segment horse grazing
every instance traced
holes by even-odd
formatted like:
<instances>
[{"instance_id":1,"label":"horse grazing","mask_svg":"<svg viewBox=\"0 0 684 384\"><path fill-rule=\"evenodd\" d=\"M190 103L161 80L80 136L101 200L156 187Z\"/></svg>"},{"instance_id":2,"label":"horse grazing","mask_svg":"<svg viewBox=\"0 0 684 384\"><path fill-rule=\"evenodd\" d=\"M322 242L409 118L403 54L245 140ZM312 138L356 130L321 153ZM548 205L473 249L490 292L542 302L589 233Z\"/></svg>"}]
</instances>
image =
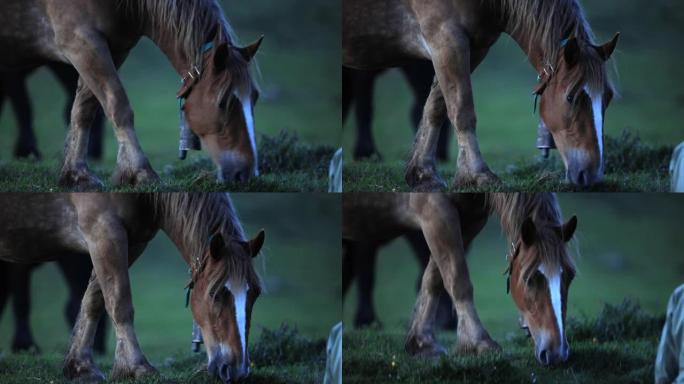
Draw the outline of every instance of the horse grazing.
<instances>
[{"instance_id":1,"label":"horse grazing","mask_svg":"<svg viewBox=\"0 0 684 384\"><path fill-rule=\"evenodd\" d=\"M193 133L199 137L217 166L219 181L243 181L258 173L253 107L258 97L257 86L251 75L249 67L262 39L246 47L238 47L233 33L216 0L120 0L108 1L80 0L67 2L56 0L8 0L3 3L0 15L0 49L13 54L0 57L0 70L36 66L48 61L68 62L75 67L80 77L73 108L70 128L66 141L64 159L59 182L64 186L92 189L101 187L102 183L86 164L86 151L90 127L99 101L113 125L118 144L117 167L111 178L114 184L138 184L156 182L159 178L150 165L140 146L134 130L133 112L117 70L143 35L150 38L165 54L182 79L182 84L176 96L181 100L181 124L185 126L185 118Z\"/></svg>"},{"instance_id":2,"label":"horse grazing","mask_svg":"<svg viewBox=\"0 0 684 384\"><path fill-rule=\"evenodd\" d=\"M42 157L38 147L33 125L33 115L31 103L27 89L27 78L34 71L30 70L19 70L21 71L4 72L0 73L0 112L6 95L13 107L18 124L19 132L18 139L14 148L14 158L27 158L32 156L40 161ZM65 106L64 117L68 128L70 120L70 112L73 104L79 76L75 69L69 65L61 63L50 63L46 65L60 82L67 94L67 101ZM103 132L104 118L101 107L99 107L92 125L87 151L87 156L98 161L102 158L103 146Z\"/></svg>"},{"instance_id":3,"label":"horse grazing","mask_svg":"<svg viewBox=\"0 0 684 384\"><path fill-rule=\"evenodd\" d=\"M459 148L455 186L482 185L499 181L482 158L475 133L476 117L470 76L502 33L507 33L518 43L539 75L533 94L540 99L541 120L551 133L565 165L567 179L575 185L588 186L598 182L603 178L603 119L614 92L605 64L616 47L618 35L605 45L596 45L589 25L577 0L398 0L343 0L343 65L359 69L374 69L400 65L410 60L421 59L432 60L436 73L435 82L428 98L405 176L409 185L417 189L432 190L447 186L438 174L434 157L439 128L447 116L455 127Z\"/></svg>"},{"instance_id":4,"label":"horse grazing","mask_svg":"<svg viewBox=\"0 0 684 384\"><path fill-rule=\"evenodd\" d=\"M507 288L520 312L521 326L528 330L534 341L536 360L545 365L566 361L569 355L569 346L564 331L568 292L575 273L574 261L566 249L566 242L571 239L577 224L576 216L563 225L556 196L550 193L528 194L420 194L371 194L356 193L343 195L343 239L351 241L387 241L411 231L421 230L431 252L430 260L425 270L405 348L409 354L429 357L447 353L436 340L433 331L438 299L438 288L443 285L451 297L458 318L456 350L460 353L480 353L499 350L500 346L489 336L478 317L473 300L473 290L465 258L465 250L485 225L491 212L498 215L503 231L512 245L507 260Z\"/></svg>"},{"instance_id":5,"label":"horse grazing","mask_svg":"<svg viewBox=\"0 0 684 384\"><path fill-rule=\"evenodd\" d=\"M221 193L205 194L167 193L162 194L8 194L0 196L0 217L6 218L0 225L0 260L21 263L46 261L74 252L90 254L94 270L83 299L63 371L67 378L88 381L103 380L104 376L93 361L92 352L93 337L99 320L105 308L113 322L117 340L114 364L111 377L115 379L152 375L157 373L141 352L133 326L133 311L128 269L142 253L148 243L161 228L174 243L191 270L189 302L194 320L199 324L206 346L209 372L227 383L249 375L250 364L247 349L252 308L261 291L260 280L252 265L252 258L258 254L264 241L264 231L260 232L254 239L247 241L229 196Z\"/></svg>"}]
</instances>

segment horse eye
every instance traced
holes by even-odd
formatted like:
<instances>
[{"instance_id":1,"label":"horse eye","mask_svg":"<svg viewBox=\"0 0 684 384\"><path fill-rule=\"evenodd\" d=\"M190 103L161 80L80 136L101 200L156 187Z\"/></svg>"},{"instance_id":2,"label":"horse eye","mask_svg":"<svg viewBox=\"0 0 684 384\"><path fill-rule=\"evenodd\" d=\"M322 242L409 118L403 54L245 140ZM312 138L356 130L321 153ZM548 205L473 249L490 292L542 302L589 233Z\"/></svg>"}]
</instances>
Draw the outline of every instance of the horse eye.
<instances>
[{"instance_id":1,"label":"horse eye","mask_svg":"<svg viewBox=\"0 0 684 384\"><path fill-rule=\"evenodd\" d=\"M566 100L570 103L573 103L574 97L572 94L569 94L566 99L568 99Z\"/></svg>"}]
</instances>

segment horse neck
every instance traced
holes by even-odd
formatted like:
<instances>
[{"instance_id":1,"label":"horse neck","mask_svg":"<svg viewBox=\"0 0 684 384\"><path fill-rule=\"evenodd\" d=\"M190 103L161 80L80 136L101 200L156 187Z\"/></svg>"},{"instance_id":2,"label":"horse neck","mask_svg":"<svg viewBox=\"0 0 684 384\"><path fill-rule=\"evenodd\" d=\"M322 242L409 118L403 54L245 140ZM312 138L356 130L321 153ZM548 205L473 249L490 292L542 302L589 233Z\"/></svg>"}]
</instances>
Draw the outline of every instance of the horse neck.
<instances>
[{"instance_id":1,"label":"horse neck","mask_svg":"<svg viewBox=\"0 0 684 384\"><path fill-rule=\"evenodd\" d=\"M560 224L560 213L556 195L552 193L490 193L487 198L489 209L496 214L499 219L501 226L509 241L517 241L521 225L526 218L531 216L535 222L544 222Z\"/></svg>"},{"instance_id":2,"label":"horse neck","mask_svg":"<svg viewBox=\"0 0 684 384\"><path fill-rule=\"evenodd\" d=\"M193 64L189 58L194 57L194 53L185 52L181 46L176 40L172 33L164 31L161 32L152 30L153 26L148 24L145 28L145 35L155 43L168 59L178 74L182 76L192 68Z\"/></svg>"},{"instance_id":3,"label":"horse neck","mask_svg":"<svg viewBox=\"0 0 684 384\"><path fill-rule=\"evenodd\" d=\"M543 59L546 57L546 53L542 47L541 43L538 41L534 41L535 37L529 31L513 30L511 31L506 31L520 47L527 56L529 61L538 73L542 71L545 64Z\"/></svg>"}]
</instances>

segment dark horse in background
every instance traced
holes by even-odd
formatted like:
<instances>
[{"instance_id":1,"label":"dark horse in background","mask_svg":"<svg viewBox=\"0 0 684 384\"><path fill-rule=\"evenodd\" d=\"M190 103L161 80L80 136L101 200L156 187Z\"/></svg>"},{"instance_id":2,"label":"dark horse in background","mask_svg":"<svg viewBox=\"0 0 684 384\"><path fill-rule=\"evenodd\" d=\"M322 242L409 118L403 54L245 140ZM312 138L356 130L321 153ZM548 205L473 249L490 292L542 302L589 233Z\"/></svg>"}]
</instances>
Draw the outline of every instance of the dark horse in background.
<instances>
[{"instance_id":1,"label":"dark horse in background","mask_svg":"<svg viewBox=\"0 0 684 384\"><path fill-rule=\"evenodd\" d=\"M354 159L382 158L376 146L372 131L372 123L374 111L374 105L373 100L375 81L386 70L358 70L342 66L343 122L344 122L352 105L355 109L356 125L357 134L354 149ZM416 61L399 67L413 93L414 101L410 113L410 118L414 129L418 129L424 106L430 91L435 74L432 63L428 61ZM437 160L448 161L449 129L449 123L445 121L440 130L440 134L437 145Z\"/></svg>"},{"instance_id":2,"label":"dark horse in background","mask_svg":"<svg viewBox=\"0 0 684 384\"><path fill-rule=\"evenodd\" d=\"M17 264L0 261L0 318L5 305L11 298L14 317L15 330L11 347L13 352L28 351L41 351L33 336L30 325L31 292L30 288L31 274L41 264ZM58 259L57 264L68 285L68 299L64 310L69 329L73 328L80 308L80 303L88 285L92 270L92 264L87 254L73 254ZM106 348L106 321L98 322L94 343L94 350L99 353L104 353Z\"/></svg>"},{"instance_id":3,"label":"dark horse in background","mask_svg":"<svg viewBox=\"0 0 684 384\"><path fill-rule=\"evenodd\" d=\"M373 297L377 256L379 249L387 243L370 237L355 241L343 240L343 297L345 296L352 282L356 279L357 287L357 305L354 320L354 326L358 328L382 324L376 313ZM417 289L420 288L421 277L429 262L430 252L428 245L421 231L407 231L403 236L409 245L419 265L419 274L417 282ZM438 327L445 329L456 329L456 317L449 297L444 287L438 287L439 302L435 322Z\"/></svg>"},{"instance_id":4,"label":"dark horse in background","mask_svg":"<svg viewBox=\"0 0 684 384\"><path fill-rule=\"evenodd\" d=\"M27 88L27 79L32 72L30 69L10 72L0 72L0 113L6 97L12 106L17 120L19 131L18 139L14 148L14 158L24 158L33 157L39 160L43 157L39 150L33 124L33 110ZM78 82L78 73L70 65L55 62L46 65L61 83L66 92L67 98L64 113L64 117L67 127L70 122L70 114L73 104ZM104 117L101 107L99 107L92 125L90 137L88 144L88 157L99 161L103 154L103 133Z\"/></svg>"},{"instance_id":5,"label":"dark horse in background","mask_svg":"<svg viewBox=\"0 0 684 384\"><path fill-rule=\"evenodd\" d=\"M425 107L411 158L406 167L405 179L410 186L423 190L443 189L447 185L438 174L435 161L435 150L441 124L448 118L455 127L459 151L454 183L457 187L469 185L485 185L498 182L497 176L491 171L481 155L476 135L476 120L471 75L503 32L509 34L526 54L538 74L538 81L532 92L539 97L541 119L552 135L566 168L566 179L575 185L588 186L601 181L604 173L603 152L603 118L614 93L605 64L617 45L617 35L606 44L598 46L578 0L343 0L342 65L355 69L376 70L400 65L413 60L431 60L435 69L436 77Z\"/></svg>"},{"instance_id":6,"label":"dark horse in background","mask_svg":"<svg viewBox=\"0 0 684 384\"><path fill-rule=\"evenodd\" d=\"M0 6L0 51L12 53L0 56L0 70L30 69L52 61L68 63L78 71L79 77L59 180L62 186L93 190L104 186L87 165L86 156L91 124L100 103L112 124L118 144L117 165L112 177L112 184L137 184L154 183L160 180L143 152L134 129L133 109L117 71L143 36L150 38L167 57L181 78L182 85L175 96L180 99L183 119L206 148L217 168L217 180L222 181L244 181L258 173L253 107L258 97L258 88L252 76L250 64L262 40L240 48L217 0L116 0L108 1L86 0L4 0Z\"/></svg>"}]
</instances>

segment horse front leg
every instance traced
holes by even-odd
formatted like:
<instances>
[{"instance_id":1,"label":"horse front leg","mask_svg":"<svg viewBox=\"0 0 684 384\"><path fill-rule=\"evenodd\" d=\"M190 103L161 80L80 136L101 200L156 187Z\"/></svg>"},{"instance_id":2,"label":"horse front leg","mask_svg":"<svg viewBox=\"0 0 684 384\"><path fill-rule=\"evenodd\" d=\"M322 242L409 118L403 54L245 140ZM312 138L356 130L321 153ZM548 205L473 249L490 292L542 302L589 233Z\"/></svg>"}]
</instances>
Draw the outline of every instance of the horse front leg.
<instances>
[{"instance_id":1,"label":"horse front leg","mask_svg":"<svg viewBox=\"0 0 684 384\"><path fill-rule=\"evenodd\" d=\"M405 180L415 191L428 191L441 190L446 188L446 183L439 175L436 166L436 152L440 129L447 117L447 111L442 92L436 78L435 78L423 110L423 114L419 126L414 143L412 157L407 165L405 173Z\"/></svg>"},{"instance_id":2,"label":"horse front leg","mask_svg":"<svg viewBox=\"0 0 684 384\"><path fill-rule=\"evenodd\" d=\"M92 260L95 273L104 298L105 309L111 318L113 323L117 341L115 351L115 361L112 370L111 378L115 380L127 378L137 378L157 374L157 370L149 364L140 347L133 327L134 315L128 269L130 264L137 256L138 250L129 261L129 253L134 251L128 249L128 240L126 230L114 215L107 212L94 214L90 212L92 202L86 200L76 202L79 218L79 226L84 234ZM90 328L82 334L86 339L80 342L91 350L96 327L96 323L89 323Z\"/></svg>"},{"instance_id":3,"label":"horse front leg","mask_svg":"<svg viewBox=\"0 0 684 384\"><path fill-rule=\"evenodd\" d=\"M430 23L424 28L423 33L430 48L432 59L439 85L443 93L449 119L455 127L459 149L456 173L454 183L456 187L471 186L479 186L498 182L498 178L489 168L481 155L476 135L476 120L470 75L472 66L479 58L479 52L475 52L472 58L469 37L464 32L455 27L434 27L443 25L439 23Z\"/></svg>"},{"instance_id":4,"label":"horse front leg","mask_svg":"<svg viewBox=\"0 0 684 384\"><path fill-rule=\"evenodd\" d=\"M100 102L107 116L113 123L116 138L118 142L117 167L112 176L111 180L115 185L124 184L131 184L136 185L159 182L159 178L152 168L141 148L134 130L134 121L133 112L122 84L117 73L117 66L122 58L115 63L106 41L98 34L77 31L73 33L66 33L66 37L60 34L60 46L79 73L85 84ZM84 157L87 146L82 148L78 146L78 157ZM93 110L89 119L89 123L92 123ZM89 130L90 125L82 129Z\"/></svg>"},{"instance_id":5,"label":"horse front leg","mask_svg":"<svg viewBox=\"0 0 684 384\"><path fill-rule=\"evenodd\" d=\"M441 276L434 260L430 260L423 274L421 286L415 307L412 323L405 342L405 349L410 355L425 357L433 357L446 354L446 349L438 343L434 335L435 318L438 307L438 299L439 289L443 284Z\"/></svg>"},{"instance_id":6,"label":"horse front leg","mask_svg":"<svg viewBox=\"0 0 684 384\"><path fill-rule=\"evenodd\" d=\"M480 353L500 350L500 346L492 340L488 333L484 328L475 309L472 286L465 258L465 250L458 213L445 194L421 194L411 196L411 209L418 214L420 225L431 252L431 260L437 267L445 288L452 300L458 317L456 350L460 353ZM434 310L431 306L432 312L426 326L432 327L434 320ZM437 308L437 293L433 292L430 299L434 302L434 308Z\"/></svg>"}]
</instances>

